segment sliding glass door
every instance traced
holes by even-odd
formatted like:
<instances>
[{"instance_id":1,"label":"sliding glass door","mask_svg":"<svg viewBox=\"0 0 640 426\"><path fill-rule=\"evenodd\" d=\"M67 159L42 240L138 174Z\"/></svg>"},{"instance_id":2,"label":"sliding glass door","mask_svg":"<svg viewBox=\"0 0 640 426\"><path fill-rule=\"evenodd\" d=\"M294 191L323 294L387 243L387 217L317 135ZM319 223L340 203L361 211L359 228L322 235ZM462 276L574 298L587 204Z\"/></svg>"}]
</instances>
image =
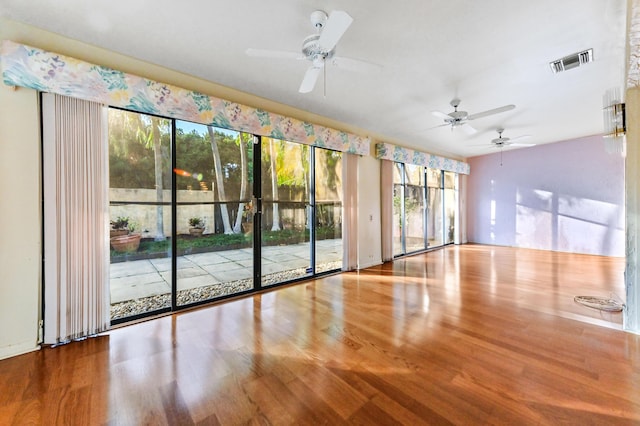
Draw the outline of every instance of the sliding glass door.
<instances>
[{"instance_id":1,"label":"sliding glass door","mask_svg":"<svg viewBox=\"0 0 640 426\"><path fill-rule=\"evenodd\" d=\"M407 253L426 249L425 238L425 187L424 180L425 178L424 167L410 164L404 166L405 173L404 198L404 212L405 244Z\"/></svg>"},{"instance_id":2,"label":"sliding glass door","mask_svg":"<svg viewBox=\"0 0 640 426\"><path fill-rule=\"evenodd\" d=\"M457 174L411 164L395 163L393 178L393 250L394 256L399 256L454 242L456 218L458 213L457 204Z\"/></svg>"},{"instance_id":3,"label":"sliding glass door","mask_svg":"<svg viewBox=\"0 0 640 426\"><path fill-rule=\"evenodd\" d=\"M456 228L456 207L458 203L457 181L458 175L452 172L444 172L444 182L445 228L445 244L454 243Z\"/></svg>"},{"instance_id":4,"label":"sliding glass door","mask_svg":"<svg viewBox=\"0 0 640 426\"><path fill-rule=\"evenodd\" d=\"M177 257L176 262L177 306L187 305L253 290L253 236L249 214L253 180L250 171L253 153L253 135L186 122L176 121L176 154L175 158L176 200L176 219Z\"/></svg>"},{"instance_id":5,"label":"sliding glass door","mask_svg":"<svg viewBox=\"0 0 640 426\"><path fill-rule=\"evenodd\" d=\"M341 269L343 257L342 226L343 219L342 196L342 153L323 149L315 148L314 162L315 200L315 272L319 273Z\"/></svg>"},{"instance_id":6,"label":"sliding glass door","mask_svg":"<svg viewBox=\"0 0 640 426\"><path fill-rule=\"evenodd\" d=\"M311 195L311 159L312 149L308 146L270 138L262 138L261 149L262 154L261 171L262 208L261 213L261 285L267 286L308 276L313 273L311 242L313 209Z\"/></svg>"},{"instance_id":7,"label":"sliding glass door","mask_svg":"<svg viewBox=\"0 0 640 426\"><path fill-rule=\"evenodd\" d=\"M427 212L428 234L428 246L431 247L443 245L444 238L443 205L442 182L442 170L427 168L427 175L428 203Z\"/></svg>"},{"instance_id":8,"label":"sliding glass door","mask_svg":"<svg viewBox=\"0 0 640 426\"><path fill-rule=\"evenodd\" d=\"M297 143L255 136L230 130L114 109L109 110L110 162L110 216L112 225L111 278L112 321L120 322L152 313L177 309L339 269L342 265L342 154Z\"/></svg>"},{"instance_id":9,"label":"sliding glass door","mask_svg":"<svg viewBox=\"0 0 640 426\"><path fill-rule=\"evenodd\" d=\"M171 308L171 248L170 239L172 226L171 203L172 184L171 175L171 120L148 115L113 109L109 109L109 132L110 232L110 274L111 318L115 320L127 317L134 317Z\"/></svg>"},{"instance_id":10,"label":"sliding glass door","mask_svg":"<svg viewBox=\"0 0 640 426\"><path fill-rule=\"evenodd\" d=\"M393 229L392 233L393 237L393 253L395 257L406 253L405 238L405 215L404 202L405 198L404 173L404 164L395 162L393 170Z\"/></svg>"}]
</instances>

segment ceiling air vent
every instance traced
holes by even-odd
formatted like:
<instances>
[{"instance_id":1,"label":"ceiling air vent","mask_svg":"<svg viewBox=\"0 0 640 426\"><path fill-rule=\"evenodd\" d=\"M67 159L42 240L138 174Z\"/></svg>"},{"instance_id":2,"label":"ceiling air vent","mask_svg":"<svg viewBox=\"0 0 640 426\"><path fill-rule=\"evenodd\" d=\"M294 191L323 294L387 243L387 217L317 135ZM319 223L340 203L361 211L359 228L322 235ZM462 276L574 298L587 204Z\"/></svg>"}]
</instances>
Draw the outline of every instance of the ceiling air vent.
<instances>
[{"instance_id":1,"label":"ceiling air vent","mask_svg":"<svg viewBox=\"0 0 640 426\"><path fill-rule=\"evenodd\" d=\"M550 62L550 66L553 72L556 73L564 71L575 68L581 65L588 63L593 62L593 49L589 49L584 51L569 55L557 60Z\"/></svg>"}]
</instances>

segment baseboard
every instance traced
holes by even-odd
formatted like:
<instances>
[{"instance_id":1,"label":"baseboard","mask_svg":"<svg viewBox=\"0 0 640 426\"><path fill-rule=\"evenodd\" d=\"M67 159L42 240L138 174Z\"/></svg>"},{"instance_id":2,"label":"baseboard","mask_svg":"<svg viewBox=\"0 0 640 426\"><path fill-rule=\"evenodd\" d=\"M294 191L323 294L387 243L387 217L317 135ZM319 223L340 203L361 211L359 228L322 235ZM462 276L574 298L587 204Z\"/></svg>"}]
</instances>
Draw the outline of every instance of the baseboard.
<instances>
[{"instance_id":1,"label":"baseboard","mask_svg":"<svg viewBox=\"0 0 640 426\"><path fill-rule=\"evenodd\" d=\"M358 270L365 269L369 267L381 265L383 262L379 260L375 261L373 261L362 264L358 264L357 269Z\"/></svg>"},{"instance_id":2,"label":"baseboard","mask_svg":"<svg viewBox=\"0 0 640 426\"><path fill-rule=\"evenodd\" d=\"M20 355L31 352L36 351L40 349L40 345L33 346L33 342L25 342L20 344L7 346L0 348L0 360Z\"/></svg>"}]
</instances>

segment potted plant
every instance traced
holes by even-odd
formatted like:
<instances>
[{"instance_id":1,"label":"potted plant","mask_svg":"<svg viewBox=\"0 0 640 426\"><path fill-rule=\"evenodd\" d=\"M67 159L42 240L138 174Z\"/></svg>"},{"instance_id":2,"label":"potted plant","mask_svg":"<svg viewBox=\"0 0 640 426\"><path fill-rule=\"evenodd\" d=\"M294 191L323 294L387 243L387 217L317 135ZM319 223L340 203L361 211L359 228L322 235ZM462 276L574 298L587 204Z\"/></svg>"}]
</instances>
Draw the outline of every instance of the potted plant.
<instances>
[{"instance_id":1,"label":"potted plant","mask_svg":"<svg viewBox=\"0 0 640 426\"><path fill-rule=\"evenodd\" d=\"M252 233L253 229L253 206L251 202L248 202L244 207L242 214L242 219L241 226L244 233L248 234Z\"/></svg>"},{"instance_id":2,"label":"potted plant","mask_svg":"<svg viewBox=\"0 0 640 426\"><path fill-rule=\"evenodd\" d=\"M190 227L189 229L189 233L193 236L201 236L203 233L205 229L205 224L204 219L203 219L199 217L191 217L188 222Z\"/></svg>"},{"instance_id":3,"label":"potted plant","mask_svg":"<svg viewBox=\"0 0 640 426\"><path fill-rule=\"evenodd\" d=\"M120 216L114 220L110 221L111 228L110 231L110 237L114 237L129 234L129 218L124 216Z\"/></svg>"},{"instance_id":4,"label":"potted plant","mask_svg":"<svg viewBox=\"0 0 640 426\"><path fill-rule=\"evenodd\" d=\"M282 219L282 221L283 229L287 230L291 230L294 229L294 219L291 217L286 217Z\"/></svg>"},{"instance_id":5,"label":"potted plant","mask_svg":"<svg viewBox=\"0 0 640 426\"><path fill-rule=\"evenodd\" d=\"M141 238L141 234L135 232L136 228L135 224L129 222L128 218L120 217L115 221L111 222L113 229L114 227L114 222L119 228L119 230L124 230L127 232L122 235L117 235L110 238L110 244L114 251L128 253L137 251L139 247Z\"/></svg>"}]
</instances>

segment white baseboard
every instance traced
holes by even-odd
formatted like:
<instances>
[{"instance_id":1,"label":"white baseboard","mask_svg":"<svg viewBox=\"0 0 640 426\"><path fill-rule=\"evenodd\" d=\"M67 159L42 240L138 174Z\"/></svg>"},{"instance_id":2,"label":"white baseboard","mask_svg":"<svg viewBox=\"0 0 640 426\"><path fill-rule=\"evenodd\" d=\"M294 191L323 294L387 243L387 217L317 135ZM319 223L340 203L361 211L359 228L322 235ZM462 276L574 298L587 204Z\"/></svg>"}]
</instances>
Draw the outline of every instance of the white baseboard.
<instances>
[{"instance_id":1,"label":"white baseboard","mask_svg":"<svg viewBox=\"0 0 640 426\"><path fill-rule=\"evenodd\" d=\"M357 269L358 270L365 269L369 267L380 265L383 263L381 260L376 260L361 264L358 264Z\"/></svg>"},{"instance_id":2,"label":"white baseboard","mask_svg":"<svg viewBox=\"0 0 640 426\"><path fill-rule=\"evenodd\" d=\"M22 342L24 343L4 347L0 348L0 360L16 356L35 351L40 349L40 345L33 346L33 342Z\"/></svg>"}]
</instances>

